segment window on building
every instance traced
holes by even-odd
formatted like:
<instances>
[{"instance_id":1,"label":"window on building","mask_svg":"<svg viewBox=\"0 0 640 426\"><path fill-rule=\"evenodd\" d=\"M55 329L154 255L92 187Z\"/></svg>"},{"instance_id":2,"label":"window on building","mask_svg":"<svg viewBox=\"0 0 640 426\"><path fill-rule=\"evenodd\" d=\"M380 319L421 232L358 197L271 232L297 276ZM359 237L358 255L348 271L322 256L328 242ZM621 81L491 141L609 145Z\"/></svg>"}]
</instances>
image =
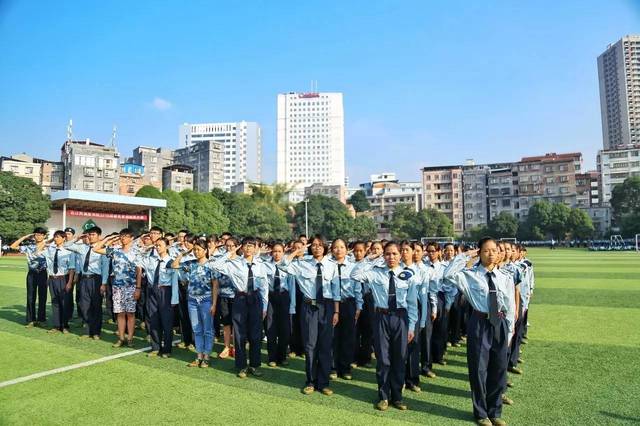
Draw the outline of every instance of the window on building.
<instances>
[{"instance_id":1,"label":"window on building","mask_svg":"<svg viewBox=\"0 0 640 426\"><path fill-rule=\"evenodd\" d=\"M83 189L91 191L94 190L95 186L93 181L90 181L87 180L83 181Z\"/></svg>"}]
</instances>

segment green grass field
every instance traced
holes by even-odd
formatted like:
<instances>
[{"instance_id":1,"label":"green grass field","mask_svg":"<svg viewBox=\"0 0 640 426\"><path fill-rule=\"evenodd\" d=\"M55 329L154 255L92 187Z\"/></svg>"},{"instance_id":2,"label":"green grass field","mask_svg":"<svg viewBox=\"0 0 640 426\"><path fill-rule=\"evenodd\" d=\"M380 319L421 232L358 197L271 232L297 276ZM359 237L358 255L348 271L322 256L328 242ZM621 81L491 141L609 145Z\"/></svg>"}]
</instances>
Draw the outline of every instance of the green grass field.
<instances>
[{"instance_id":1,"label":"green grass field","mask_svg":"<svg viewBox=\"0 0 640 426\"><path fill-rule=\"evenodd\" d=\"M194 357L192 353L176 349L172 359L150 359L140 354L0 388L0 424L145 424L175 422L181 424L198 423L289 424L352 424L379 423L466 424L472 421L464 347L449 349L447 366L435 368L439 378L425 381L422 394L405 393L409 411L403 412L393 409L381 414L372 408L377 396L374 369L355 369L352 382L338 380L331 384L336 394L330 398L317 393L306 397L299 392L304 380L304 360L293 359L288 368L265 369L263 378L237 379L234 374L233 360L215 360L209 370L189 369L184 365ZM579 250L534 250L530 253L536 269L537 285L530 312L529 345L523 345L524 375L512 377L516 387L508 391L516 405L504 407L503 417L511 424L522 425L545 424L639 424L640 419L640 256L635 253L595 253ZM25 261L19 258L1 258L0 266L0 382L122 352L110 346L115 340L112 326L107 326L103 342L79 341L80 329L73 327L70 335L49 335L41 328L24 328ZM148 345L140 335L136 342L138 349Z\"/></svg>"}]
</instances>

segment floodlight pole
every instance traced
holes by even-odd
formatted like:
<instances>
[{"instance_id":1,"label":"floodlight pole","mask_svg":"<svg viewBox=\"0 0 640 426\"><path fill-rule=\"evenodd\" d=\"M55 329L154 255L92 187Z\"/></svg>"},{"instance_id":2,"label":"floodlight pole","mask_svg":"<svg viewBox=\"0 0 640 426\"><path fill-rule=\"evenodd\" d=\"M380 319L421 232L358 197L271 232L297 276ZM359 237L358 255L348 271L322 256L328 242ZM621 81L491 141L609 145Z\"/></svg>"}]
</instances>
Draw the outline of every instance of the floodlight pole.
<instances>
[{"instance_id":1,"label":"floodlight pole","mask_svg":"<svg viewBox=\"0 0 640 426\"><path fill-rule=\"evenodd\" d=\"M309 239L308 220L308 199L306 199L304 200L305 206L305 234Z\"/></svg>"}]
</instances>

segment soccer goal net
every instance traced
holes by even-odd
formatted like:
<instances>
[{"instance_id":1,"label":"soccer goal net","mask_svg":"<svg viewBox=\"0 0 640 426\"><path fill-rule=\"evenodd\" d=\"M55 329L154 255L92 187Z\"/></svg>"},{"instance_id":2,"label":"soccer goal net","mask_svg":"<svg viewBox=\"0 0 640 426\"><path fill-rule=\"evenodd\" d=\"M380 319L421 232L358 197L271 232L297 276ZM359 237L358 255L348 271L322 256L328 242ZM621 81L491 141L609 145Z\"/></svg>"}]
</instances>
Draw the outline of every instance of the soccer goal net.
<instances>
[{"instance_id":1,"label":"soccer goal net","mask_svg":"<svg viewBox=\"0 0 640 426\"><path fill-rule=\"evenodd\" d=\"M448 237L437 236L433 237L422 237L420 241L424 244L428 242L434 241L440 244L450 243L454 243L455 241L453 237Z\"/></svg>"}]
</instances>

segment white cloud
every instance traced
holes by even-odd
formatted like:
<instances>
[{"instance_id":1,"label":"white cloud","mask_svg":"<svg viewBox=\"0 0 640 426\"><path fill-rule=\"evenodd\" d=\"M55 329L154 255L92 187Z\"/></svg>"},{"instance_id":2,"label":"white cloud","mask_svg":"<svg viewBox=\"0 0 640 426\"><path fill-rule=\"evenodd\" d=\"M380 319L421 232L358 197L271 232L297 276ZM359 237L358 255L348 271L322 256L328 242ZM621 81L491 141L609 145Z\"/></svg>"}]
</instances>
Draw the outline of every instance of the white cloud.
<instances>
[{"instance_id":1,"label":"white cloud","mask_svg":"<svg viewBox=\"0 0 640 426\"><path fill-rule=\"evenodd\" d=\"M171 109L173 105L170 101L164 99L159 97L155 97L151 103L151 106L157 110L161 111L165 111Z\"/></svg>"}]
</instances>

